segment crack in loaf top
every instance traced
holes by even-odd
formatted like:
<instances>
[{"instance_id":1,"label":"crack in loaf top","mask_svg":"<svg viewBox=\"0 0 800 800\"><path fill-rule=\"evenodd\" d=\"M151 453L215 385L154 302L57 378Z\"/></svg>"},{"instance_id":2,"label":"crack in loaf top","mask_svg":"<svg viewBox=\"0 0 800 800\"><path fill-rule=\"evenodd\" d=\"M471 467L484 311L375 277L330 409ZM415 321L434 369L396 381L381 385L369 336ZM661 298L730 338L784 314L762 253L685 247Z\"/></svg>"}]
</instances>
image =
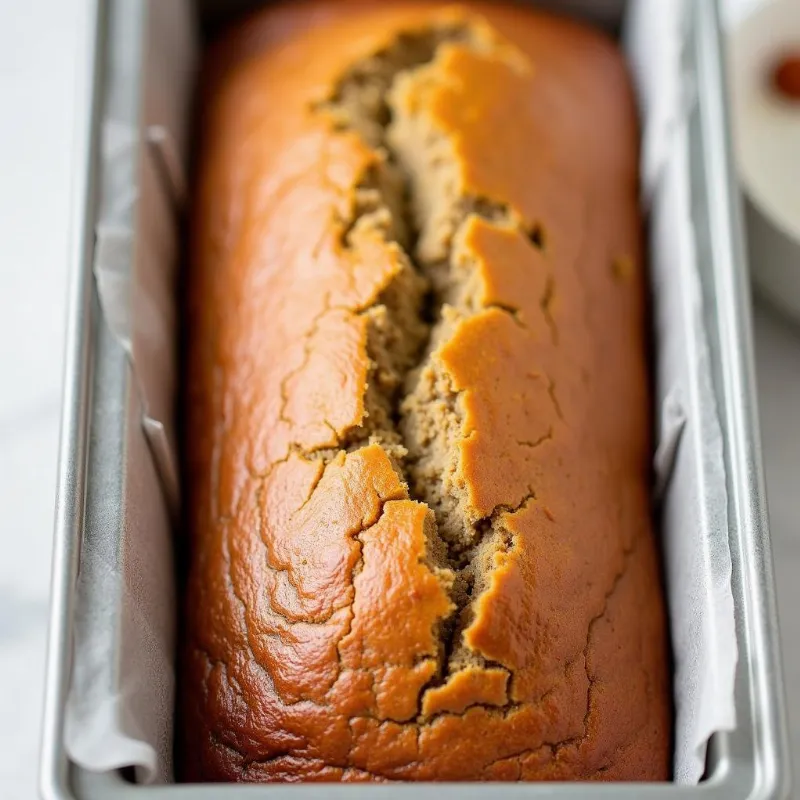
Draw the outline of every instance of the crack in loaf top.
<instances>
[{"instance_id":1,"label":"crack in loaf top","mask_svg":"<svg viewBox=\"0 0 800 800\"><path fill-rule=\"evenodd\" d=\"M637 205L636 127L624 66L610 42L574 24L527 10L492 4L318 2L280 5L253 17L219 44L208 62L189 282L189 349L186 458L191 542L180 709L179 761L184 778L197 780L660 779L668 775L670 725L663 608L648 506L649 414L644 357L643 285Z\"/></svg>"}]
</instances>

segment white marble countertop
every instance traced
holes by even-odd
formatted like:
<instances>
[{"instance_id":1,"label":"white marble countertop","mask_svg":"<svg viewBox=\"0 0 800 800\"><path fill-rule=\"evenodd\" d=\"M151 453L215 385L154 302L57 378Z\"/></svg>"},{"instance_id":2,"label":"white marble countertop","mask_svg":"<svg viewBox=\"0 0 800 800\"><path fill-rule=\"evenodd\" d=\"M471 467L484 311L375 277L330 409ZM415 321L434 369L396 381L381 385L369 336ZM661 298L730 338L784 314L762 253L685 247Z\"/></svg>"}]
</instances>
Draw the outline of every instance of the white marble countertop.
<instances>
[{"instance_id":1,"label":"white marble countertop","mask_svg":"<svg viewBox=\"0 0 800 800\"><path fill-rule=\"evenodd\" d=\"M32 0L16 3L0 1L0 271L0 546L0 740L0 797L18 800L36 797L41 711L60 396L72 138L76 82L75 53L83 0Z\"/></svg>"},{"instance_id":2,"label":"white marble countertop","mask_svg":"<svg viewBox=\"0 0 800 800\"><path fill-rule=\"evenodd\" d=\"M72 107L76 80L75 55L86 0L30 0L26 3L0 2L0 253L0 493L2 557L0 563L0 720L0 798L35 798L56 463L61 371L73 117L85 110ZM800 332L758 307L756 314L757 354L769 499L782 620L785 663L795 748L800 747L800 595L800 414Z\"/></svg>"}]
</instances>

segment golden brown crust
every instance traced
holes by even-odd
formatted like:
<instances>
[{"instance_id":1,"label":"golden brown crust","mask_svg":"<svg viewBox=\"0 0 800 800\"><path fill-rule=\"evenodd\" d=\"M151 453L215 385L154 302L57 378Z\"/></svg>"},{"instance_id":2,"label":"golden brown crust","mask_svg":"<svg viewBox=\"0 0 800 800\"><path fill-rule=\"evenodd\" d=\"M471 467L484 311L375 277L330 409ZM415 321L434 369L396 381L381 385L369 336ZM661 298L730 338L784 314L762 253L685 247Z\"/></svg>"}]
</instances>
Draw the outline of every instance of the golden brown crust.
<instances>
[{"instance_id":1,"label":"golden brown crust","mask_svg":"<svg viewBox=\"0 0 800 800\"><path fill-rule=\"evenodd\" d=\"M185 780L660 780L668 778L671 728L664 611L648 503L649 411L644 354L644 280L637 206L637 130L624 68L612 45L578 25L526 10L475 1L444 10L438 2L372 3L318 0L276 6L252 18L217 46L210 63L189 280L189 374L186 460L191 552L180 694L179 769ZM393 119L359 118L369 98L359 77L356 112L342 88L355 66L398 44L423 50L393 67L387 96ZM404 174L414 206L404 221L387 189L376 191L375 175ZM421 295L427 285L441 313L425 350Z\"/></svg>"}]
</instances>

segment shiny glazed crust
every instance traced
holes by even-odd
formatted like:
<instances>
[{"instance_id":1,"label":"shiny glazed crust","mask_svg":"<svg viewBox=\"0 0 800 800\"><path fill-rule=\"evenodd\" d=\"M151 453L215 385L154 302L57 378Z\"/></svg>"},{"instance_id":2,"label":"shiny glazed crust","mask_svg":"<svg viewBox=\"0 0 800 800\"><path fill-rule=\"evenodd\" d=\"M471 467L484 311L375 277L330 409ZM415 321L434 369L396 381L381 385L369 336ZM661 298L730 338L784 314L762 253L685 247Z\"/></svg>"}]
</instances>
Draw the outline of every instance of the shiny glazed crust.
<instances>
[{"instance_id":1,"label":"shiny glazed crust","mask_svg":"<svg viewBox=\"0 0 800 800\"><path fill-rule=\"evenodd\" d=\"M191 781L572 780L663 780L669 777L671 718L664 608L649 506L650 417L645 360L644 284L637 190L637 128L624 66L612 43L574 23L500 4L319 0L272 6L233 31L213 49L208 63L188 286L188 387L185 407L189 569L179 683L178 771Z\"/></svg>"}]
</instances>

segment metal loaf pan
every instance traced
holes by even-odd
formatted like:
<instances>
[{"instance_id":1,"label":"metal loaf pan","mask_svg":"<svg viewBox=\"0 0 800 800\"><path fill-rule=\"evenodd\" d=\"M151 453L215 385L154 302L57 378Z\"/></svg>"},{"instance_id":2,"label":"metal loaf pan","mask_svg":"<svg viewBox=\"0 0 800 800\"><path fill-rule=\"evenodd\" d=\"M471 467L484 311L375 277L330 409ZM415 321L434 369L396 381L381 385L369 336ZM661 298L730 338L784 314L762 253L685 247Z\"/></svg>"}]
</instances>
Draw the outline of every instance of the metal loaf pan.
<instances>
[{"instance_id":1,"label":"metal loaf pan","mask_svg":"<svg viewBox=\"0 0 800 800\"><path fill-rule=\"evenodd\" d=\"M136 786L120 773L93 774L71 763L65 749L64 725L73 647L76 585L85 530L98 523L125 530L130 503L148 503L149 484L127 470L129 450L137 445L130 433L143 413L128 358L102 315L92 268L102 185L100 130L105 109L127 96L129 115L143 113L136 104L147 35L144 0L93 0L86 48L86 110L78 136L78 178L75 188L64 399L58 483L41 782L43 797L136 800L321 798L340 799L380 796L386 800L402 800L418 795L469 799L490 796L513 798L706 798L710 800L762 799L788 797L788 745L783 707L776 611L758 429L752 348L751 316L738 193L731 166L722 66L718 8L711 0L692 1L683 64L696 90L690 114L692 211L714 385L725 445L733 593L739 654L735 692L737 726L734 732L714 735L709 749L706 778L696 787L667 784L530 784L506 785L464 784L357 786L322 785ZM624 0L591 3L564 0L549 3L616 31L624 11ZM213 28L225 16L254 2L225 2L198 1L197 10L203 29Z\"/></svg>"}]
</instances>

